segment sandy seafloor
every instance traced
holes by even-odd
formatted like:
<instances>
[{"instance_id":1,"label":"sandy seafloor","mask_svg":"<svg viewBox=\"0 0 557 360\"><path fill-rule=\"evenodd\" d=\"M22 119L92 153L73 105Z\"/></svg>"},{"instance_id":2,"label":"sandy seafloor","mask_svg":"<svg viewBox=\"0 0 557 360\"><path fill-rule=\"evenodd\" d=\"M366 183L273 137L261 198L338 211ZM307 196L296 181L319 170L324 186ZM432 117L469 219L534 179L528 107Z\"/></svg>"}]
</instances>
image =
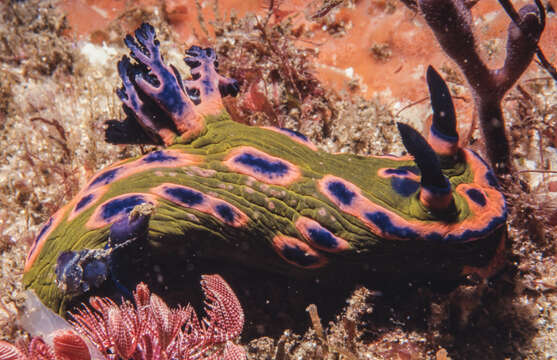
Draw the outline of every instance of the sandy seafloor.
<instances>
[{"instance_id":1,"label":"sandy seafloor","mask_svg":"<svg viewBox=\"0 0 557 360\"><path fill-rule=\"evenodd\" d=\"M140 23L147 20L157 28L166 60L188 73L180 58L190 44L214 45L218 52L229 56L221 61L221 70L240 79L243 88L238 99L227 104L244 123L287 126L307 134L321 149L364 154L401 153L402 147L394 128L395 120L409 123L422 131L430 114L424 77L428 63L437 67L448 81L456 103L461 134L468 134L475 113L466 84L457 67L441 51L420 15L394 0L346 1L316 20L310 17L322 8L322 2L283 1L265 23L269 1L220 1L216 10L213 2L163 1L126 2L122 1L1 1L0 9L0 339L12 341L23 334L14 321L22 300L22 271L27 248L43 222L58 208L67 202L96 171L113 162L149 150L135 146L114 146L104 143L103 121L124 116L114 91L120 84L115 64L125 52L121 38ZM557 224L557 176L547 172L521 172L522 187L516 186L507 195L510 209L509 232L512 244L506 270L491 282L477 286L460 286L449 293L438 293L425 287L405 291L405 298L380 298L370 289L358 288L336 312L324 315L325 336L317 336L308 315L295 319L299 330L275 329L239 341L246 346L250 359L322 359L552 359L557 357L557 266L555 260L555 228ZM543 69L533 63L502 103L512 146L513 160L518 170L556 170L557 164L557 85ZM473 9L479 49L494 67L504 59L506 18L495 0L481 0ZM552 64L557 63L557 18L551 10L541 45ZM274 71L280 74L282 58L268 48L275 46L287 57L301 88L292 91L292 82L280 77L270 82L261 81ZM478 130L471 132L469 144L481 152L482 140ZM287 93L304 99L284 100ZM266 40L256 26L265 25ZM231 7L238 8L237 16L230 18ZM555 1L543 2L555 8ZM301 310L310 304L300 303ZM289 15L295 18L287 25Z\"/></svg>"}]
</instances>

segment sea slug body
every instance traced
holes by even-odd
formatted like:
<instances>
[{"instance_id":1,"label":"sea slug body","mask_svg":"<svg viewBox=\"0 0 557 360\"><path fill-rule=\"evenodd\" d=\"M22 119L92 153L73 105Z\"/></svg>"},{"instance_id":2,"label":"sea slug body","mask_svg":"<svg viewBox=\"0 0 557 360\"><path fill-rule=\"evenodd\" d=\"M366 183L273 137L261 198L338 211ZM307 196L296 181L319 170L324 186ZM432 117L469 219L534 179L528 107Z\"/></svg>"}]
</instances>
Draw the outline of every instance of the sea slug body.
<instances>
[{"instance_id":1,"label":"sea slug body","mask_svg":"<svg viewBox=\"0 0 557 360\"><path fill-rule=\"evenodd\" d=\"M133 59L124 56L117 66L123 85L117 92L128 118L122 122L110 121L106 133L107 141L114 143L136 143L140 138L164 147L141 157L123 161L99 172L69 204L62 208L46 222L31 248L26 262L24 280L26 286L33 289L45 304L62 314L76 298L102 291L132 289L137 281L149 277L150 269L162 269L155 278L167 271L179 279L181 261L219 261L237 262L247 267L296 276L324 273L339 273L339 269L372 270L382 274L402 273L452 277L490 266L506 238L506 203L491 170L478 154L457 145L456 117L448 88L433 68L428 68L427 77L433 110L433 120L427 140L408 125L398 124L401 138L410 156L388 156L368 157L345 154L331 155L320 150L303 135L288 129L250 127L231 120L222 103L222 97L238 94L238 82L218 74L215 51L194 46L187 51L185 61L191 69L192 79L183 81L175 69L163 61L153 27L144 23L136 32L124 39Z\"/></svg>"}]
</instances>

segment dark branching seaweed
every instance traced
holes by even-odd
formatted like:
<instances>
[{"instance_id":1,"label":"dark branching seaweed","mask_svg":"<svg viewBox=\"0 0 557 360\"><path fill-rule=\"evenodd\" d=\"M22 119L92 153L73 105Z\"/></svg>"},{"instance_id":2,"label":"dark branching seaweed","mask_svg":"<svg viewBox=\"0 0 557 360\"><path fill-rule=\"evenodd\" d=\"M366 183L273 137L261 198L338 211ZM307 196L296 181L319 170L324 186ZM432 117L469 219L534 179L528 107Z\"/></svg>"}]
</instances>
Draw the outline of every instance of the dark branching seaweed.
<instances>
[{"instance_id":1,"label":"dark branching seaweed","mask_svg":"<svg viewBox=\"0 0 557 360\"><path fill-rule=\"evenodd\" d=\"M501 101L503 97L527 68L533 57L539 50L537 44L545 24L545 11L541 3L525 5L516 13L508 1L502 1L514 16L508 28L507 49L506 59L502 67L498 69L490 69L481 58L477 49L473 31L470 10L465 0L419 0L418 4L432 30L443 49L458 65L464 73L471 88L479 116L480 124L485 141L487 155L494 169L501 179L513 174L509 148L509 142L505 133L505 125L501 107Z\"/></svg>"}]
</instances>

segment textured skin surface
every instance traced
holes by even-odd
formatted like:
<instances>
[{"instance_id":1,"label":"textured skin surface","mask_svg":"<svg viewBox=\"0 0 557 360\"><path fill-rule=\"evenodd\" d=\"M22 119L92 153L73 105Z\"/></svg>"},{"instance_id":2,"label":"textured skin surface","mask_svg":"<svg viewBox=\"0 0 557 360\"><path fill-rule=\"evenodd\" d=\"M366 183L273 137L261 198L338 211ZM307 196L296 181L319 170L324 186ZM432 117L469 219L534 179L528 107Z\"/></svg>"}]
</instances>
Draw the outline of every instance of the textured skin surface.
<instances>
[{"instance_id":1,"label":"textured skin surface","mask_svg":"<svg viewBox=\"0 0 557 360\"><path fill-rule=\"evenodd\" d=\"M169 71L149 81L155 84L165 83L158 90L140 80L157 73L157 65L146 57L134 55L131 36L126 41L136 61L147 63L151 72L124 59L119 65L124 87L118 92L128 109L146 132L155 142L164 142L168 148L133 159L125 160L99 172L80 193L45 224L29 253L24 280L50 308L63 312L76 294L64 293L56 284L55 263L62 252L106 248L110 272L105 287L119 288L122 282L131 289L144 273L129 268L124 276L118 266L129 249L122 245L117 258L114 244L109 244L112 223L112 243L125 241L126 226L135 231L129 214L138 204L153 204L146 233L134 232L133 239L141 246L128 254L142 264L157 258L163 263L179 257L218 260L295 276L352 268L379 273L407 272L460 275L465 267L487 267L504 237L505 201L490 170L480 157L471 151L453 146L433 131L434 149L441 158L441 168L450 185L447 191L454 214L450 217L424 205L436 201L437 192L446 198L447 194L435 187L420 186L420 171L411 157L366 157L347 154L332 155L318 150L301 135L288 130L246 126L232 121L220 102L221 95L235 94L234 82L217 74L213 67L214 53L196 47L187 55L205 53L210 62L185 59L197 75L180 86L166 82L182 82ZM139 41L152 41L153 54L158 55L158 44L145 25L135 33ZM175 125L167 128L154 122L151 112L166 113ZM148 108L139 104L148 100L156 102ZM158 100L163 90L172 94Z\"/></svg>"}]
</instances>

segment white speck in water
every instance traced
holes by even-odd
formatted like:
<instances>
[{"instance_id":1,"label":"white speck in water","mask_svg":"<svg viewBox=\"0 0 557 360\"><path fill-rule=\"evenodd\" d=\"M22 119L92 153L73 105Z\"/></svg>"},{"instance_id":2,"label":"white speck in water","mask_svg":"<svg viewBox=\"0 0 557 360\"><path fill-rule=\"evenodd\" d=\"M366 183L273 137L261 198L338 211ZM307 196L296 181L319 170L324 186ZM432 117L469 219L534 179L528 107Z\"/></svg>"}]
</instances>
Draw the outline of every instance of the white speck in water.
<instances>
[{"instance_id":1,"label":"white speck in water","mask_svg":"<svg viewBox=\"0 0 557 360\"><path fill-rule=\"evenodd\" d=\"M116 56L117 52L114 48L103 45L101 46L90 43L85 43L80 49L81 54L87 59L88 59L91 65L100 66L107 66L108 62L111 61Z\"/></svg>"}]
</instances>

